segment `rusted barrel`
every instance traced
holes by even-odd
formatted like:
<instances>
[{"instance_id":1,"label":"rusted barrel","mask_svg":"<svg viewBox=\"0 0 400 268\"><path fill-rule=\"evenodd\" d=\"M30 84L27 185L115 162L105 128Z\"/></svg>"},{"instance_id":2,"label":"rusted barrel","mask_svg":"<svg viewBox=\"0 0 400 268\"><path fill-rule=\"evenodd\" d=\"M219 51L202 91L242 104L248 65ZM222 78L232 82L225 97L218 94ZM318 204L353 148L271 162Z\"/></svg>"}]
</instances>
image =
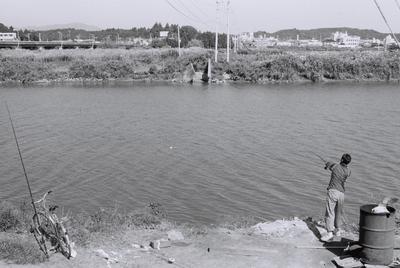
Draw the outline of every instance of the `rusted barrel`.
<instances>
[{"instance_id":1,"label":"rusted barrel","mask_svg":"<svg viewBox=\"0 0 400 268\"><path fill-rule=\"evenodd\" d=\"M387 207L390 213L374 214L372 212L372 208L377 207L376 203L360 206L359 240L359 242L362 247L362 258L365 263L376 265L389 265L393 260L394 237L395 229L395 209L392 207Z\"/></svg>"}]
</instances>

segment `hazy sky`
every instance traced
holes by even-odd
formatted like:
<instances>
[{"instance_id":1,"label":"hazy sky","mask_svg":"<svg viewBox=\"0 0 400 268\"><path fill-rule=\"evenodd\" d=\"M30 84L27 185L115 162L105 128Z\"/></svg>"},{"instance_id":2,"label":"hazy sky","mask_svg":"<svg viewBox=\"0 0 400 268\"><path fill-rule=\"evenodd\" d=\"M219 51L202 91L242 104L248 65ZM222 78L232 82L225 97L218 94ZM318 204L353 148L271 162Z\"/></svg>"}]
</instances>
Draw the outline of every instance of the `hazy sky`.
<instances>
[{"instance_id":1,"label":"hazy sky","mask_svg":"<svg viewBox=\"0 0 400 268\"><path fill-rule=\"evenodd\" d=\"M27 26L36 26L77 22L83 23L100 27L131 28L135 26L152 26L156 21L164 23L168 22L194 26L201 30L215 30L216 6L215 0L62 0L0 0L0 22L16 27ZM308 29L322 27L339 27L343 26L373 29L384 32L388 31L373 1L374 0L239 0L231 0L231 18L232 32L237 32L263 30L271 32L282 29L291 28ZM397 6L395 0L378 0L390 24L396 32L400 32L400 10ZM226 27L226 15L219 27L225 31ZM187 18L169 5L168 1L182 13L187 14Z\"/></svg>"}]
</instances>

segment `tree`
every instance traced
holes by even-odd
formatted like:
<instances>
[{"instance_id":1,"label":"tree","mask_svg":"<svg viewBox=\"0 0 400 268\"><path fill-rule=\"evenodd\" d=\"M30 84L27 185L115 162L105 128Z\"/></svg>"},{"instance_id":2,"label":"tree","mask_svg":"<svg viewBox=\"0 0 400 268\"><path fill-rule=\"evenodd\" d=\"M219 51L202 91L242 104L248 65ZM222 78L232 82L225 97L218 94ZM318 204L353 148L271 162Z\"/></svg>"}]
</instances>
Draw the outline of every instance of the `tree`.
<instances>
[{"instance_id":1,"label":"tree","mask_svg":"<svg viewBox=\"0 0 400 268\"><path fill-rule=\"evenodd\" d=\"M204 47L207 48L212 48L214 45L215 39L215 34L214 34L211 32L203 32L205 33L200 33L197 38L198 39L201 41L202 41Z\"/></svg>"},{"instance_id":2,"label":"tree","mask_svg":"<svg viewBox=\"0 0 400 268\"><path fill-rule=\"evenodd\" d=\"M190 26L182 26L180 29L181 44L184 48L185 47L187 46L189 41L197 37L198 32L194 27Z\"/></svg>"},{"instance_id":3,"label":"tree","mask_svg":"<svg viewBox=\"0 0 400 268\"><path fill-rule=\"evenodd\" d=\"M192 39L192 40L188 42L188 47L204 47L203 42L200 40L196 39Z\"/></svg>"},{"instance_id":4,"label":"tree","mask_svg":"<svg viewBox=\"0 0 400 268\"><path fill-rule=\"evenodd\" d=\"M174 48L178 47L178 43L176 39L171 38L167 38L166 41L167 45L168 45L173 48Z\"/></svg>"},{"instance_id":5,"label":"tree","mask_svg":"<svg viewBox=\"0 0 400 268\"><path fill-rule=\"evenodd\" d=\"M153 38L158 37L159 37L160 31L163 31L163 27L161 23L155 23L151 29L150 32Z\"/></svg>"},{"instance_id":6,"label":"tree","mask_svg":"<svg viewBox=\"0 0 400 268\"><path fill-rule=\"evenodd\" d=\"M1 23L0 24L0 32L9 32L10 30L8 27Z\"/></svg>"},{"instance_id":7,"label":"tree","mask_svg":"<svg viewBox=\"0 0 400 268\"><path fill-rule=\"evenodd\" d=\"M154 48L161 48L165 46L166 46L166 41L161 39L153 39L150 46Z\"/></svg>"}]
</instances>

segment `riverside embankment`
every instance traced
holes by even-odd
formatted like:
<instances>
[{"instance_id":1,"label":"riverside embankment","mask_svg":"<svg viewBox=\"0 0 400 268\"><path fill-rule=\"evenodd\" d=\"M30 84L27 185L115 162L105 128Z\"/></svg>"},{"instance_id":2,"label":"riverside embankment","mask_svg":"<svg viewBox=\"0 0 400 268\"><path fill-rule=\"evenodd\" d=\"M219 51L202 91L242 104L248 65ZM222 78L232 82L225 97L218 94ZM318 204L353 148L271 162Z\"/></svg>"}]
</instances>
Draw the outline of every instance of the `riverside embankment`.
<instances>
[{"instance_id":1,"label":"riverside embankment","mask_svg":"<svg viewBox=\"0 0 400 268\"><path fill-rule=\"evenodd\" d=\"M358 240L358 230L356 225L345 225L343 237L335 237L332 243L323 243L318 240L325 231L319 220L296 218L259 223L250 218L235 219L217 226L199 226L170 223L163 212L162 206L152 206L129 213L120 213L118 209L101 210L93 214L71 214L66 222L73 247L77 254L75 258L68 260L59 253L51 252L49 260L44 257L32 236L29 232L31 209L27 203L17 206L2 201L0 208L0 266L17 267L180 267L219 267L223 266L238 267L335 267L331 261L334 257L345 254L343 250L349 242ZM396 236L396 246L400 241Z\"/></svg>"},{"instance_id":2,"label":"riverside embankment","mask_svg":"<svg viewBox=\"0 0 400 268\"><path fill-rule=\"evenodd\" d=\"M8 82L29 83L39 81L66 81L97 80L101 81L112 80L147 80L188 81L201 78L201 74L206 71L208 59L213 57L213 51L199 48L184 49L180 57L175 49L139 49L133 50L111 49L79 50L46 50L38 51L16 50L0 50L0 82ZM362 81L384 81L400 79L399 52L346 50L326 51L297 50L269 49L267 50L248 50L231 56L231 61L227 63L222 53L219 64L213 64L212 73L213 79L222 80L245 81L263 83L267 82L326 81L341 81L345 80ZM194 78L194 72L199 73Z\"/></svg>"},{"instance_id":3,"label":"riverside embankment","mask_svg":"<svg viewBox=\"0 0 400 268\"><path fill-rule=\"evenodd\" d=\"M7 208L3 203L1 207L2 219L14 220L13 224L5 225L3 220L1 227L7 227L6 232L0 232L0 266L15 267L223 267L336 267L331 260L338 257L356 253L359 247L356 243L346 252L349 243L358 241L358 229L356 225L346 225L341 237L336 237L328 243L323 243L318 239L326 232L320 222L310 218L304 219L293 218L289 220L280 220L255 224L251 219L242 219L225 223L219 226L210 226L176 225L163 218L158 209L127 214L121 214L114 210L102 210L95 214L71 216L68 222L70 235L77 253L76 257L68 260L59 253L52 252L49 259L44 258L33 238L23 226L30 221L24 221L21 212L28 211L15 208L4 218ZM395 236L395 247L400 246L400 236ZM394 257L399 258L399 252L395 251Z\"/></svg>"}]
</instances>

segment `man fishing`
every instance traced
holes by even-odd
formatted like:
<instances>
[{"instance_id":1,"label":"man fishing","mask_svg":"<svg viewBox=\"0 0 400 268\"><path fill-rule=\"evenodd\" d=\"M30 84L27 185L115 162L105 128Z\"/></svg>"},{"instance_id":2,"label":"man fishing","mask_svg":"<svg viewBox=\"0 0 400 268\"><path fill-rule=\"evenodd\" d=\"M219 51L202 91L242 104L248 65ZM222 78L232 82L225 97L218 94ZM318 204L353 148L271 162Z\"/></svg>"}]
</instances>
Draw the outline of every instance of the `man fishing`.
<instances>
[{"instance_id":1,"label":"man fishing","mask_svg":"<svg viewBox=\"0 0 400 268\"><path fill-rule=\"evenodd\" d=\"M327 232L327 234L320 238L325 242L331 240L334 235L339 236L341 231L340 229L342 221L343 213L344 197L345 189L344 185L351 172L348 165L351 161L351 156L346 153L341 158L340 164L335 163L326 161L320 157L324 161L325 165L325 169L329 169L331 172L331 178L327 189L326 208L325 220Z\"/></svg>"}]
</instances>

